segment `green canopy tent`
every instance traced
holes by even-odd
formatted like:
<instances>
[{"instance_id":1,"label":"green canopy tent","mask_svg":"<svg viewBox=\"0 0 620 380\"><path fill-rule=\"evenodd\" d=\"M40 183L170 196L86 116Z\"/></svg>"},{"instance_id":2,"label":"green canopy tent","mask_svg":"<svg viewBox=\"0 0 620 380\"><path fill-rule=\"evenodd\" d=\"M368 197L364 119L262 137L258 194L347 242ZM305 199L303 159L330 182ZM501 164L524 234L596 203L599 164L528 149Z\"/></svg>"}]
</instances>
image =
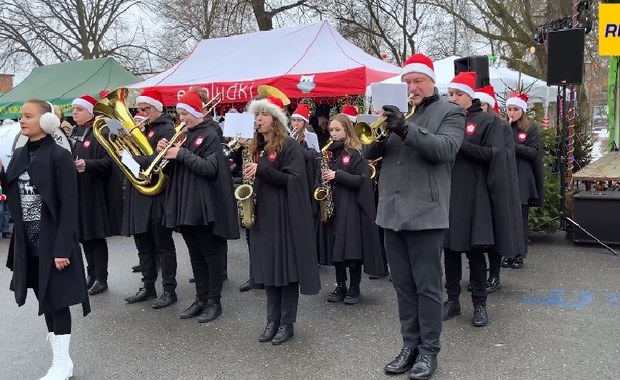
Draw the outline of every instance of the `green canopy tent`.
<instances>
[{"instance_id":1,"label":"green canopy tent","mask_svg":"<svg viewBox=\"0 0 620 380\"><path fill-rule=\"evenodd\" d=\"M112 58L95 59L69 62L37 67L30 74L22 83L0 97L0 121L8 118L17 119L20 115L20 108L25 101L32 98L37 98L49 101L53 104L61 106L66 116L71 116L71 102L77 97L88 94L97 98L100 91L106 89L110 89L135 83L143 80L125 69Z\"/></svg>"}]
</instances>

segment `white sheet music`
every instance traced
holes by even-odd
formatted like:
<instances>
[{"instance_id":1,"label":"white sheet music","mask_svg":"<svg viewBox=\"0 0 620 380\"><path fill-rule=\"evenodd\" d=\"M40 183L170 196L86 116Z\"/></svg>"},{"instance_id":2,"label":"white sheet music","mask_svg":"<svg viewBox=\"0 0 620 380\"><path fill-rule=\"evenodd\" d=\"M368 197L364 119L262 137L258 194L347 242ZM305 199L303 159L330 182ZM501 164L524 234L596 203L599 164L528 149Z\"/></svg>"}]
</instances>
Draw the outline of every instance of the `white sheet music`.
<instances>
[{"instance_id":1,"label":"white sheet music","mask_svg":"<svg viewBox=\"0 0 620 380\"><path fill-rule=\"evenodd\" d=\"M320 152L320 148L317 135L315 133L307 131L304 131L304 136L306 143L309 147L314 149L318 152Z\"/></svg>"},{"instance_id":2,"label":"white sheet music","mask_svg":"<svg viewBox=\"0 0 620 380\"><path fill-rule=\"evenodd\" d=\"M225 116L225 120L223 128L223 135L226 137L241 138L245 138L250 139L254 137L254 115L249 113L227 113Z\"/></svg>"},{"instance_id":3,"label":"white sheet music","mask_svg":"<svg viewBox=\"0 0 620 380\"><path fill-rule=\"evenodd\" d=\"M404 83L375 83L371 84L372 106L374 111L380 111L384 105L389 105L396 106L400 111L405 113L408 112L408 98L407 85Z\"/></svg>"},{"instance_id":4,"label":"white sheet music","mask_svg":"<svg viewBox=\"0 0 620 380\"><path fill-rule=\"evenodd\" d=\"M140 171L140 166L131 155L127 151L123 150L122 149L121 156L121 161L132 173L135 177L139 177Z\"/></svg>"}]
</instances>

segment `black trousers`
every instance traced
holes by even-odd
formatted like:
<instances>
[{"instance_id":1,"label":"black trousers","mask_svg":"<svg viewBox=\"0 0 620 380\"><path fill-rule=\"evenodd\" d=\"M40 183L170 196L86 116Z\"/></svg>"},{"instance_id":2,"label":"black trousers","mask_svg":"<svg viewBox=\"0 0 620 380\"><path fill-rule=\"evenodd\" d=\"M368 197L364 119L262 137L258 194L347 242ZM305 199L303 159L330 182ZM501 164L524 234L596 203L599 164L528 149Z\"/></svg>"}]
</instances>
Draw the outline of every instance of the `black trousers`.
<instances>
[{"instance_id":1,"label":"black trousers","mask_svg":"<svg viewBox=\"0 0 620 380\"><path fill-rule=\"evenodd\" d=\"M525 244L525 251L527 254L528 248L527 250L528 245L527 243L528 239L529 225L528 221L529 211L529 206L527 205L522 205L522 215L524 246ZM525 257L520 256L515 257L517 258L522 259Z\"/></svg>"},{"instance_id":2,"label":"black trousers","mask_svg":"<svg viewBox=\"0 0 620 380\"><path fill-rule=\"evenodd\" d=\"M244 228L245 232L246 239L248 250L248 257L249 259L250 245L250 235L251 233L249 228ZM250 272L250 270L248 266L248 271ZM251 276L251 275L249 272L249 276Z\"/></svg>"},{"instance_id":3,"label":"black trousers","mask_svg":"<svg viewBox=\"0 0 620 380\"><path fill-rule=\"evenodd\" d=\"M470 273L470 279L472 290L471 295L472 301L474 305L485 305L487 300L486 285L486 260L483 250L475 249L465 253L469 261ZM444 261L446 282L445 285L449 301L458 301L461 291L460 282L462 278L462 253L447 249L444 249Z\"/></svg>"},{"instance_id":4,"label":"black trousers","mask_svg":"<svg viewBox=\"0 0 620 380\"><path fill-rule=\"evenodd\" d=\"M265 291L267 298L267 320L277 322L292 324L296 322L299 296L299 283L292 283L287 286L279 287L266 286Z\"/></svg>"},{"instance_id":5,"label":"black trousers","mask_svg":"<svg viewBox=\"0 0 620 380\"><path fill-rule=\"evenodd\" d=\"M88 276L93 277L98 281L107 282L108 274L108 249L107 242L105 238L97 239L81 241L83 248L87 264L87 272Z\"/></svg>"},{"instance_id":6,"label":"black trousers","mask_svg":"<svg viewBox=\"0 0 620 380\"><path fill-rule=\"evenodd\" d=\"M199 300L205 302L209 300L219 302L221 295L223 284L223 264L222 259L227 246L226 240L212 233L212 226L181 226L180 231L187 245L195 281L196 293Z\"/></svg>"},{"instance_id":7,"label":"black trousers","mask_svg":"<svg viewBox=\"0 0 620 380\"><path fill-rule=\"evenodd\" d=\"M162 224L161 218L150 221L149 230L145 233L134 235L135 244L138 251L139 260L142 273L142 281L146 289L154 290L156 281L158 276L157 265L157 257L159 257L161 266L163 290L167 292L174 293L177 285L176 278L177 266L176 251L171 229L165 228Z\"/></svg>"},{"instance_id":8,"label":"black trousers","mask_svg":"<svg viewBox=\"0 0 620 380\"><path fill-rule=\"evenodd\" d=\"M61 309L44 313L45 322L47 326L48 332L52 332L56 335L62 335L71 334L72 321L69 306ZM29 277L26 282L33 284L38 284L38 279L39 273L38 269L39 265L39 257L29 255L27 261L28 269L27 274ZM38 301L39 299L39 292L38 286L34 285L33 290Z\"/></svg>"},{"instance_id":9,"label":"black trousers","mask_svg":"<svg viewBox=\"0 0 620 380\"><path fill-rule=\"evenodd\" d=\"M350 283L350 287L359 287L361 282L362 264L361 260L350 260L347 262L336 262L334 263L336 275L336 280L338 285L342 284L346 285L347 279L347 268L349 269Z\"/></svg>"},{"instance_id":10,"label":"black trousers","mask_svg":"<svg viewBox=\"0 0 620 380\"><path fill-rule=\"evenodd\" d=\"M381 251L383 259L385 272L386 274L388 271L388 263L385 246L385 235L384 230L383 228L378 226L379 236L381 248Z\"/></svg>"},{"instance_id":11,"label":"black trousers","mask_svg":"<svg viewBox=\"0 0 620 380\"><path fill-rule=\"evenodd\" d=\"M418 348L421 353L436 354L440 351L440 337L442 328L443 306L442 265L441 261L442 245L445 229L417 231L396 231L385 229L386 251L392 277L392 282L397 294L399 314L404 345L411 348Z\"/></svg>"},{"instance_id":12,"label":"black trousers","mask_svg":"<svg viewBox=\"0 0 620 380\"><path fill-rule=\"evenodd\" d=\"M494 250L492 249L491 249L487 252L489 264L489 278L494 277L498 279L499 280L500 279L501 263L502 256Z\"/></svg>"}]
</instances>

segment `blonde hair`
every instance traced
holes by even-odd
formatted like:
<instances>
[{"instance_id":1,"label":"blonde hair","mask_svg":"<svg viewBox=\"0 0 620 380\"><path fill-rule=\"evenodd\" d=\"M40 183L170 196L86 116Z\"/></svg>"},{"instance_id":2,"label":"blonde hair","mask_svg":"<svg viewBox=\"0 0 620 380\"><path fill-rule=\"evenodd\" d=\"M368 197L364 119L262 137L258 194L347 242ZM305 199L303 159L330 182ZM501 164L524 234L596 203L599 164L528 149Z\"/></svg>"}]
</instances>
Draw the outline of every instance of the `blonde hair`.
<instances>
[{"instance_id":1,"label":"blonde hair","mask_svg":"<svg viewBox=\"0 0 620 380\"><path fill-rule=\"evenodd\" d=\"M337 121L341 123L345 130L347 136L345 140L345 148L352 149L359 151L363 150L362 149L362 144L359 138L355 132L355 129L353 124L347 115L341 113L336 115L329 119L329 124L333 121Z\"/></svg>"},{"instance_id":2,"label":"blonde hair","mask_svg":"<svg viewBox=\"0 0 620 380\"><path fill-rule=\"evenodd\" d=\"M531 122L525 111L523 111L521 117L515 122L518 130L520 131L527 132L531 126Z\"/></svg>"}]
</instances>

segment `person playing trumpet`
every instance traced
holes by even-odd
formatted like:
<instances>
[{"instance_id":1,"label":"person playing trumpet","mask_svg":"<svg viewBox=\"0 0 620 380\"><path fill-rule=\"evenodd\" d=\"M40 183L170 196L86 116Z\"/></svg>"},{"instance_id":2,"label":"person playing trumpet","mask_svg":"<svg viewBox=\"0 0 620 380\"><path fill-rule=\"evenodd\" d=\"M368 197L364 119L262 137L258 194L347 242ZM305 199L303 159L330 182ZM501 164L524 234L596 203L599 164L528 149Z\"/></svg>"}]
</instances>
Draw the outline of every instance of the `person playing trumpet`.
<instances>
[{"instance_id":1,"label":"person playing trumpet","mask_svg":"<svg viewBox=\"0 0 620 380\"><path fill-rule=\"evenodd\" d=\"M232 180L217 131L212 120L204 121L202 98L197 91L190 90L178 100L177 111L186 131L184 142L176 142L170 147L171 142L164 138L157 143L158 153L168 148L164 158L173 162L170 168L166 168L169 173L169 181L166 188L163 222L166 228L179 229L188 248L195 281L196 299L180 316L181 320L197 317L198 322L203 323L213 321L222 314L221 295L223 283L223 259L228 239L239 239L239 229Z\"/></svg>"}]
</instances>

